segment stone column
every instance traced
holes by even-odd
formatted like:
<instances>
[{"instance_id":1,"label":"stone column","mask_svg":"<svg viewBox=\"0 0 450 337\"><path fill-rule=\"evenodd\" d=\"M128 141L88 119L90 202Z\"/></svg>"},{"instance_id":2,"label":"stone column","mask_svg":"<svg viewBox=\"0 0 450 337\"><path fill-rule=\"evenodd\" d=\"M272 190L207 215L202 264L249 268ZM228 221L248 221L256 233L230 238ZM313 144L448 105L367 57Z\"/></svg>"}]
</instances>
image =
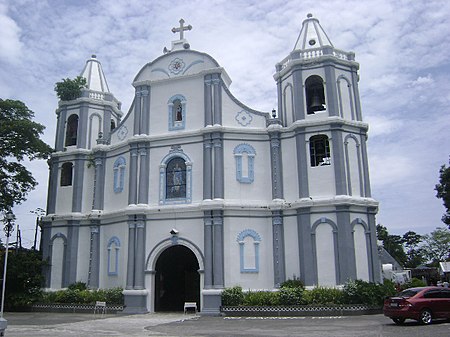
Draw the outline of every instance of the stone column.
<instances>
[{"instance_id":1,"label":"stone column","mask_svg":"<svg viewBox=\"0 0 450 337\"><path fill-rule=\"evenodd\" d=\"M145 216L139 216L139 220L136 224L136 246L135 253L136 251L135 260L135 266L134 264L135 272L135 280L134 289L144 289L145 287L144 281L145 277L144 275L145 265L145 227L146 221Z\"/></svg>"},{"instance_id":2,"label":"stone column","mask_svg":"<svg viewBox=\"0 0 450 337\"><path fill-rule=\"evenodd\" d=\"M77 148L82 148L86 149L87 147L87 141L88 125L88 121L89 107L87 103L81 103L81 108L80 106L79 114L77 140Z\"/></svg>"},{"instance_id":3,"label":"stone column","mask_svg":"<svg viewBox=\"0 0 450 337\"><path fill-rule=\"evenodd\" d=\"M213 280L214 288L224 288L224 273L223 238L223 218L222 211L213 211Z\"/></svg>"},{"instance_id":4,"label":"stone column","mask_svg":"<svg viewBox=\"0 0 450 337\"><path fill-rule=\"evenodd\" d=\"M285 251L283 222L282 213L281 211L272 211L272 221L273 243L273 252L274 274L274 283L275 287L279 287L286 279L285 270Z\"/></svg>"},{"instance_id":5,"label":"stone column","mask_svg":"<svg viewBox=\"0 0 450 337\"><path fill-rule=\"evenodd\" d=\"M309 192L308 169L308 161L307 145L305 137L304 128L300 129L297 129L295 135L296 139L297 161L297 165L299 198L305 198L309 197Z\"/></svg>"},{"instance_id":6,"label":"stone column","mask_svg":"<svg viewBox=\"0 0 450 337\"><path fill-rule=\"evenodd\" d=\"M303 81L302 74L301 70L293 70L293 90L294 104L294 108L293 106L294 112L295 120L301 120L305 119L305 106L304 102L305 98L305 90L303 85Z\"/></svg>"},{"instance_id":7,"label":"stone column","mask_svg":"<svg viewBox=\"0 0 450 337\"><path fill-rule=\"evenodd\" d=\"M130 160L129 183L129 193L128 204L137 204L137 188L138 166L138 153L137 144L131 144L130 147Z\"/></svg>"},{"instance_id":8,"label":"stone column","mask_svg":"<svg viewBox=\"0 0 450 337\"><path fill-rule=\"evenodd\" d=\"M214 150L214 198L224 199L224 173L223 150L223 141L221 133L213 133L212 137Z\"/></svg>"},{"instance_id":9,"label":"stone column","mask_svg":"<svg viewBox=\"0 0 450 337\"><path fill-rule=\"evenodd\" d=\"M339 112L337 90L337 86L335 70L334 65L328 64L324 66L325 70L325 74L326 98L327 109L329 116L339 116Z\"/></svg>"},{"instance_id":10,"label":"stone column","mask_svg":"<svg viewBox=\"0 0 450 337\"><path fill-rule=\"evenodd\" d=\"M129 229L128 234L128 251L127 272L126 285L126 289L134 289L135 277L134 273L135 269L135 261L136 257L135 254L136 224L134 220L130 219L128 222Z\"/></svg>"},{"instance_id":11,"label":"stone column","mask_svg":"<svg viewBox=\"0 0 450 337\"><path fill-rule=\"evenodd\" d=\"M331 124L331 140L332 144L330 144L331 150L332 151L331 155L332 157L335 176L335 181L336 195L348 195L345 172L344 144L342 134L342 130L340 125L335 125Z\"/></svg>"},{"instance_id":12,"label":"stone column","mask_svg":"<svg viewBox=\"0 0 450 337\"><path fill-rule=\"evenodd\" d=\"M269 132L270 139L271 161L272 183L272 199L283 199L283 183L282 166L281 151L280 132Z\"/></svg>"},{"instance_id":13,"label":"stone column","mask_svg":"<svg viewBox=\"0 0 450 337\"><path fill-rule=\"evenodd\" d=\"M351 225L349 207L347 206L337 206L336 210L338 233L337 232L338 240L338 257L336 265L339 269L339 276L341 278L336 281L340 284L344 284L349 279L355 280L357 277L356 269L355 246L354 247L353 229Z\"/></svg>"},{"instance_id":14,"label":"stone column","mask_svg":"<svg viewBox=\"0 0 450 337\"><path fill-rule=\"evenodd\" d=\"M369 167L367 154L367 150L366 143L367 136L368 135L365 134L361 135L361 152L362 166L363 178L364 192L363 196L370 198L371 196L371 189L369 175Z\"/></svg>"},{"instance_id":15,"label":"stone column","mask_svg":"<svg viewBox=\"0 0 450 337\"><path fill-rule=\"evenodd\" d=\"M315 257L313 253L313 249L311 231L311 220L310 216L311 208L303 208L297 210L297 220L299 249L300 271L300 280L307 286L317 285L317 270L315 264Z\"/></svg>"},{"instance_id":16,"label":"stone column","mask_svg":"<svg viewBox=\"0 0 450 337\"><path fill-rule=\"evenodd\" d=\"M149 143L144 143L139 145L139 149L138 151L140 159L139 180L139 189L138 204L148 204L149 184Z\"/></svg>"},{"instance_id":17,"label":"stone column","mask_svg":"<svg viewBox=\"0 0 450 337\"><path fill-rule=\"evenodd\" d=\"M55 144L55 150L58 151L63 151L63 150L65 146L66 124L67 114L67 108L68 107L64 106L57 110L57 130Z\"/></svg>"},{"instance_id":18,"label":"stone column","mask_svg":"<svg viewBox=\"0 0 450 337\"><path fill-rule=\"evenodd\" d=\"M58 175L58 167L59 163L58 158L53 158L49 159L48 164L50 168L49 177L48 195L47 204L47 214L54 214L56 210L56 205L58 185L59 184Z\"/></svg>"},{"instance_id":19,"label":"stone column","mask_svg":"<svg viewBox=\"0 0 450 337\"><path fill-rule=\"evenodd\" d=\"M134 109L134 127L133 134L138 136L141 132L141 125L140 127L142 115L141 100L141 94L140 87L137 87L136 90L135 94Z\"/></svg>"},{"instance_id":20,"label":"stone column","mask_svg":"<svg viewBox=\"0 0 450 337\"><path fill-rule=\"evenodd\" d=\"M212 144L211 139L209 134L204 135L203 148L203 199L213 199L212 188Z\"/></svg>"},{"instance_id":21,"label":"stone column","mask_svg":"<svg viewBox=\"0 0 450 337\"><path fill-rule=\"evenodd\" d=\"M99 273L100 267L99 269L100 257L100 237L99 232L100 228L94 221L90 229L91 230L90 237L90 256L89 267L88 284L89 288L95 289L99 287Z\"/></svg>"},{"instance_id":22,"label":"stone column","mask_svg":"<svg viewBox=\"0 0 450 337\"><path fill-rule=\"evenodd\" d=\"M79 222L75 221L69 220L67 224L67 242L65 258L65 269L63 279L63 288L71 284L76 282L77 264L78 251L79 231Z\"/></svg>"},{"instance_id":23,"label":"stone column","mask_svg":"<svg viewBox=\"0 0 450 337\"><path fill-rule=\"evenodd\" d=\"M94 154L95 171L94 176L94 185L93 208L95 210L103 210L104 206L104 194L105 172L105 153L99 151Z\"/></svg>"},{"instance_id":24,"label":"stone column","mask_svg":"<svg viewBox=\"0 0 450 337\"><path fill-rule=\"evenodd\" d=\"M358 79L357 69L356 67L352 67L351 72L351 77L353 92L352 92L354 99L355 105L354 103L355 109L355 114L356 120L361 121L362 121L361 105L360 100L359 92Z\"/></svg>"},{"instance_id":25,"label":"stone column","mask_svg":"<svg viewBox=\"0 0 450 337\"><path fill-rule=\"evenodd\" d=\"M222 123L222 94L221 85L220 74L213 74L212 77L214 101L213 110L214 108L213 117L213 121L214 125L221 125Z\"/></svg>"},{"instance_id":26,"label":"stone column","mask_svg":"<svg viewBox=\"0 0 450 337\"><path fill-rule=\"evenodd\" d=\"M84 179L84 173L86 161L85 155L80 154L75 156L73 170L73 184L72 189L73 187L72 202L72 212L82 212L83 189Z\"/></svg>"},{"instance_id":27,"label":"stone column","mask_svg":"<svg viewBox=\"0 0 450 337\"><path fill-rule=\"evenodd\" d=\"M367 210L368 223L370 234L370 240L369 247L370 251L369 258L369 276L371 282L382 282L381 265L379 259L377 246L376 225L376 221L375 216L377 212L377 207L369 207Z\"/></svg>"},{"instance_id":28,"label":"stone column","mask_svg":"<svg viewBox=\"0 0 450 337\"><path fill-rule=\"evenodd\" d=\"M212 224L211 211L205 211L204 214L204 260L205 258L204 265L204 286L207 290L213 287L213 245Z\"/></svg>"},{"instance_id":29,"label":"stone column","mask_svg":"<svg viewBox=\"0 0 450 337\"><path fill-rule=\"evenodd\" d=\"M204 79L204 102L205 106L204 117L204 126L213 125L212 116L212 94L211 79L211 75L206 75Z\"/></svg>"}]
</instances>

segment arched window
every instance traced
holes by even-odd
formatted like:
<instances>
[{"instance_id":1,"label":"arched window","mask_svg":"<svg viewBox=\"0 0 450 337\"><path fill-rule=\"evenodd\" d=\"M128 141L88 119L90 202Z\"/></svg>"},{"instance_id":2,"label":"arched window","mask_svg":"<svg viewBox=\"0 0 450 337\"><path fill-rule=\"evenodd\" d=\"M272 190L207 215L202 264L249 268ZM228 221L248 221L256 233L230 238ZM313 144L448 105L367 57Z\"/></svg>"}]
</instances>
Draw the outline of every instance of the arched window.
<instances>
[{"instance_id":1,"label":"arched window","mask_svg":"<svg viewBox=\"0 0 450 337\"><path fill-rule=\"evenodd\" d=\"M113 236L108 242L107 248L108 252L108 275L112 276L117 275L118 275L119 259L120 241L117 237Z\"/></svg>"},{"instance_id":2,"label":"arched window","mask_svg":"<svg viewBox=\"0 0 450 337\"><path fill-rule=\"evenodd\" d=\"M324 90L323 81L321 77L316 75L314 75L307 78L305 84L306 103L307 109L307 114L313 114L318 111L322 111L326 110L326 106Z\"/></svg>"},{"instance_id":3,"label":"arched window","mask_svg":"<svg viewBox=\"0 0 450 337\"><path fill-rule=\"evenodd\" d=\"M241 144L236 146L233 152L235 157L236 165L236 180L242 183L252 183L254 180L254 160L256 152L253 147L248 144Z\"/></svg>"},{"instance_id":4,"label":"arched window","mask_svg":"<svg viewBox=\"0 0 450 337\"><path fill-rule=\"evenodd\" d=\"M110 123L111 131L112 131L116 128L116 124L114 120L112 118Z\"/></svg>"},{"instance_id":5,"label":"arched window","mask_svg":"<svg viewBox=\"0 0 450 337\"><path fill-rule=\"evenodd\" d=\"M64 163L61 168L61 176L60 185L63 186L72 186L73 165L73 164L69 162L68 163Z\"/></svg>"},{"instance_id":6,"label":"arched window","mask_svg":"<svg viewBox=\"0 0 450 337\"><path fill-rule=\"evenodd\" d=\"M126 161L123 157L119 157L114 163L113 172L114 170L114 191L115 193L119 193L123 191L124 185L124 180L126 165Z\"/></svg>"},{"instance_id":7,"label":"arched window","mask_svg":"<svg viewBox=\"0 0 450 337\"><path fill-rule=\"evenodd\" d=\"M186 116L186 99L181 95L175 95L169 99L168 104L168 110L169 130L179 130L185 128Z\"/></svg>"},{"instance_id":8,"label":"arched window","mask_svg":"<svg viewBox=\"0 0 450 337\"><path fill-rule=\"evenodd\" d=\"M247 229L238 234L237 238L240 248L240 269L241 273L259 273L259 245L261 241L260 235L255 231L251 229Z\"/></svg>"},{"instance_id":9,"label":"arched window","mask_svg":"<svg viewBox=\"0 0 450 337\"><path fill-rule=\"evenodd\" d=\"M69 146L76 145L77 143L78 122L78 115L74 114L73 114L68 118L66 128L66 135L65 146Z\"/></svg>"},{"instance_id":10,"label":"arched window","mask_svg":"<svg viewBox=\"0 0 450 337\"><path fill-rule=\"evenodd\" d=\"M167 162L166 173L166 199L173 199L186 198L186 165L184 160L180 157L176 157Z\"/></svg>"},{"instance_id":11,"label":"arched window","mask_svg":"<svg viewBox=\"0 0 450 337\"><path fill-rule=\"evenodd\" d=\"M160 165L160 204L191 203L192 167L192 163L179 146L173 146L170 152L162 161Z\"/></svg>"},{"instance_id":12,"label":"arched window","mask_svg":"<svg viewBox=\"0 0 450 337\"><path fill-rule=\"evenodd\" d=\"M320 166L329 165L331 164L330 149L328 137L325 135L317 135L311 137L309 141L310 147L310 158L312 167Z\"/></svg>"}]
</instances>

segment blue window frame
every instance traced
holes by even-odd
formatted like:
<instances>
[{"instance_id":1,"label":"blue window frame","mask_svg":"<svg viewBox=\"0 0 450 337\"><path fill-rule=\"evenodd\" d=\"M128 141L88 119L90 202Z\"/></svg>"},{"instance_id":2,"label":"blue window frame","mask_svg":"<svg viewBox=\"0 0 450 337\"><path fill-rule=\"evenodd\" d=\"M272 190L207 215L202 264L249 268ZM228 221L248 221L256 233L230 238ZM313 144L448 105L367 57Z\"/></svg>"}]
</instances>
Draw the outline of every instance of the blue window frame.
<instances>
[{"instance_id":1,"label":"blue window frame","mask_svg":"<svg viewBox=\"0 0 450 337\"><path fill-rule=\"evenodd\" d=\"M241 144L236 146L233 153L234 153L236 164L236 180L242 183L251 184L254 180L254 160L256 153L255 149L251 145L247 144Z\"/></svg>"},{"instance_id":2,"label":"blue window frame","mask_svg":"<svg viewBox=\"0 0 450 337\"><path fill-rule=\"evenodd\" d=\"M184 96L180 95L174 95L169 99L168 104L168 127L169 131L180 130L185 129L186 121L186 100Z\"/></svg>"},{"instance_id":3,"label":"blue window frame","mask_svg":"<svg viewBox=\"0 0 450 337\"><path fill-rule=\"evenodd\" d=\"M114 192L116 193L120 193L123 191L124 185L125 174L126 164L126 160L122 157L118 157L114 163L113 169L114 173Z\"/></svg>"},{"instance_id":4,"label":"blue window frame","mask_svg":"<svg viewBox=\"0 0 450 337\"><path fill-rule=\"evenodd\" d=\"M192 176L192 163L189 158L184 153L181 149L177 148L176 150L172 149L168 155L163 159L160 165L160 204L166 204L191 203Z\"/></svg>"},{"instance_id":5,"label":"blue window frame","mask_svg":"<svg viewBox=\"0 0 450 337\"><path fill-rule=\"evenodd\" d=\"M108 252L108 275L113 276L118 275L119 259L120 241L117 237L113 236L108 242L107 248Z\"/></svg>"},{"instance_id":6,"label":"blue window frame","mask_svg":"<svg viewBox=\"0 0 450 337\"><path fill-rule=\"evenodd\" d=\"M260 235L255 231L251 229L247 229L238 234L237 240L238 244L239 242L240 256L240 273L259 273L259 245L261 241Z\"/></svg>"}]
</instances>

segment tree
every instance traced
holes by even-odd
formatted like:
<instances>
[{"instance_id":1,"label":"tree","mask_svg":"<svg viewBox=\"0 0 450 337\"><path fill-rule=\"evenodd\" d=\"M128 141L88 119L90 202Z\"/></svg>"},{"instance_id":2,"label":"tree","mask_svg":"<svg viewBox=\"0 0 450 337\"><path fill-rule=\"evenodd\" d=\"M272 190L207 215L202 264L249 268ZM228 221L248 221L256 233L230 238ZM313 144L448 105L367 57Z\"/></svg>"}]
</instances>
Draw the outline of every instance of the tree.
<instances>
[{"instance_id":1,"label":"tree","mask_svg":"<svg viewBox=\"0 0 450 337\"><path fill-rule=\"evenodd\" d=\"M437 192L436 197L443 200L443 204L446 209L446 211L442 217L442 221L450 228L450 165L447 168L445 165L441 165L440 172L439 183L434 187ZM450 164L450 159L448 163Z\"/></svg>"},{"instance_id":2,"label":"tree","mask_svg":"<svg viewBox=\"0 0 450 337\"><path fill-rule=\"evenodd\" d=\"M439 227L429 234L425 235L424 238L425 242L424 249L429 260L432 264L436 266L440 262L450 260L450 230L444 227Z\"/></svg>"},{"instance_id":3,"label":"tree","mask_svg":"<svg viewBox=\"0 0 450 337\"><path fill-rule=\"evenodd\" d=\"M16 100L4 100L0 99L0 211L4 211L26 200L26 195L38 184L31 174L22 163L26 159L30 160L41 159L47 159L53 149L39 138L45 128L43 125L32 121L34 114L23 102Z\"/></svg>"},{"instance_id":4,"label":"tree","mask_svg":"<svg viewBox=\"0 0 450 337\"><path fill-rule=\"evenodd\" d=\"M405 253L403 246L403 238L398 235L389 235L387 228L378 223L376 228L377 232L377 236L378 240L382 241L384 249L399 263L404 266L408 259Z\"/></svg>"},{"instance_id":5,"label":"tree","mask_svg":"<svg viewBox=\"0 0 450 337\"><path fill-rule=\"evenodd\" d=\"M78 75L75 79L71 79L67 78L62 80L62 82L56 82L54 90L56 91L57 95L62 101L66 101L73 100L81 96L81 90L87 87L87 83L86 78Z\"/></svg>"},{"instance_id":6,"label":"tree","mask_svg":"<svg viewBox=\"0 0 450 337\"><path fill-rule=\"evenodd\" d=\"M21 249L17 251L11 249L8 256L8 262L7 277L5 299L5 304L8 310L26 307L30 305L41 297L41 289L44 279L42 272L42 267L48 264L47 262L42 260L42 256L41 253L35 250L27 249ZM3 267L5 250L3 246L0 252L0 266L1 264Z\"/></svg>"},{"instance_id":7,"label":"tree","mask_svg":"<svg viewBox=\"0 0 450 337\"><path fill-rule=\"evenodd\" d=\"M407 260L405 263L405 268L415 268L420 265L426 261L423 248L419 246L423 240L423 237L413 231L407 231L402 237L403 244L405 248L406 252Z\"/></svg>"}]
</instances>

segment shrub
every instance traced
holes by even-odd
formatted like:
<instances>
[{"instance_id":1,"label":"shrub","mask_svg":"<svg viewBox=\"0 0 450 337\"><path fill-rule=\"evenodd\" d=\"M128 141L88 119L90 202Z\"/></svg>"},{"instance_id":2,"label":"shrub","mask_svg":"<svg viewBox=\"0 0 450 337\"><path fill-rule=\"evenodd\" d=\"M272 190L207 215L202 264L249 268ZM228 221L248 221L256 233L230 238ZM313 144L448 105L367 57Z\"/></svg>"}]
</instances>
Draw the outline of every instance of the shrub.
<instances>
[{"instance_id":1,"label":"shrub","mask_svg":"<svg viewBox=\"0 0 450 337\"><path fill-rule=\"evenodd\" d=\"M300 287L281 287L279 291L279 304L284 305L300 305L302 302L303 292L304 294L304 289Z\"/></svg>"},{"instance_id":2,"label":"shrub","mask_svg":"<svg viewBox=\"0 0 450 337\"><path fill-rule=\"evenodd\" d=\"M305 288L303 283L301 280L297 279L289 279L282 283L281 282L280 288L299 288L303 289Z\"/></svg>"},{"instance_id":3,"label":"shrub","mask_svg":"<svg viewBox=\"0 0 450 337\"><path fill-rule=\"evenodd\" d=\"M87 288L87 287L86 283L80 281L69 285L68 288L70 290L86 290Z\"/></svg>"},{"instance_id":4,"label":"shrub","mask_svg":"<svg viewBox=\"0 0 450 337\"><path fill-rule=\"evenodd\" d=\"M373 283L360 280L351 280L346 283L343 290L345 303L354 304L362 304L374 306L379 306L383 304L383 301L386 296L391 296L395 293L395 289L392 282L386 282L382 284Z\"/></svg>"},{"instance_id":5,"label":"shrub","mask_svg":"<svg viewBox=\"0 0 450 337\"><path fill-rule=\"evenodd\" d=\"M250 291L244 295L244 297L243 304L249 306L267 306L278 305L279 303L279 299L278 292L264 291L258 291L254 292Z\"/></svg>"},{"instance_id":6,"label":"shrub","mask_svg":"<svg viewBox=\"0 0 450 337\"><path fill-rule=\"evenodd\" d=\"M241 286L234 286L236 287L227 288L223 290L221 295L222 303L223 306L235 306L242 305L244 297Z\"/></svg>"},{"instance_id":7,"label":"shrub","mask_svg":"<svg viewBox=\"0 0 450 337\"><path fill-rule=\"evenodd\" d=\"M62 101L66 101L73 100L81 96L81 90L87 87L87 82L85 78L81 76L77 76L75 79L71 79L67 78L62 80L62 82L56 82L54 90L56 91L57 95Z\"/></svg>"},{"instance_id":8,"label":"shrub","mask_svg":"<svg viewBox=\"0 0 450 337\"><path fill-rule=\"evenodd\" d=\"M315 305L328 305L339 304L343 303L343 293L341 290L334 288L321 287L317 287L310 290L306 290L303 294L302 300L302 304Z\"/></svg>"},{"instance_id":9,"label":"shrub","mask_svg":"<svg viewBox=\"0 0 450 337\"><path fill-rule=\"evenodd\" d=\"M409 288L418 287L423 287L427 285L425 282L417 278L413 278L408 282L407 282L404 284L400 285L400 290L404 290Z\"/></svg>"},{"instance_id":10,"label":"shrub","mask_svg":"<svg viewBox=\"0 0 450 337\"><path fill-rule=\"evenodd\" d=\"M101 289L95 290L83 289L85 290L75 289L60 290L53 292L48 292L44 293L43 298L43 303L64 303L68 304L72 303L83 304L93 304L97 301L104 301L108 304L115 304L120 305L124 303L124 300L122 292L124 290L121 288L112 288L110 289Z\"/></svg>"}]
</instances>

